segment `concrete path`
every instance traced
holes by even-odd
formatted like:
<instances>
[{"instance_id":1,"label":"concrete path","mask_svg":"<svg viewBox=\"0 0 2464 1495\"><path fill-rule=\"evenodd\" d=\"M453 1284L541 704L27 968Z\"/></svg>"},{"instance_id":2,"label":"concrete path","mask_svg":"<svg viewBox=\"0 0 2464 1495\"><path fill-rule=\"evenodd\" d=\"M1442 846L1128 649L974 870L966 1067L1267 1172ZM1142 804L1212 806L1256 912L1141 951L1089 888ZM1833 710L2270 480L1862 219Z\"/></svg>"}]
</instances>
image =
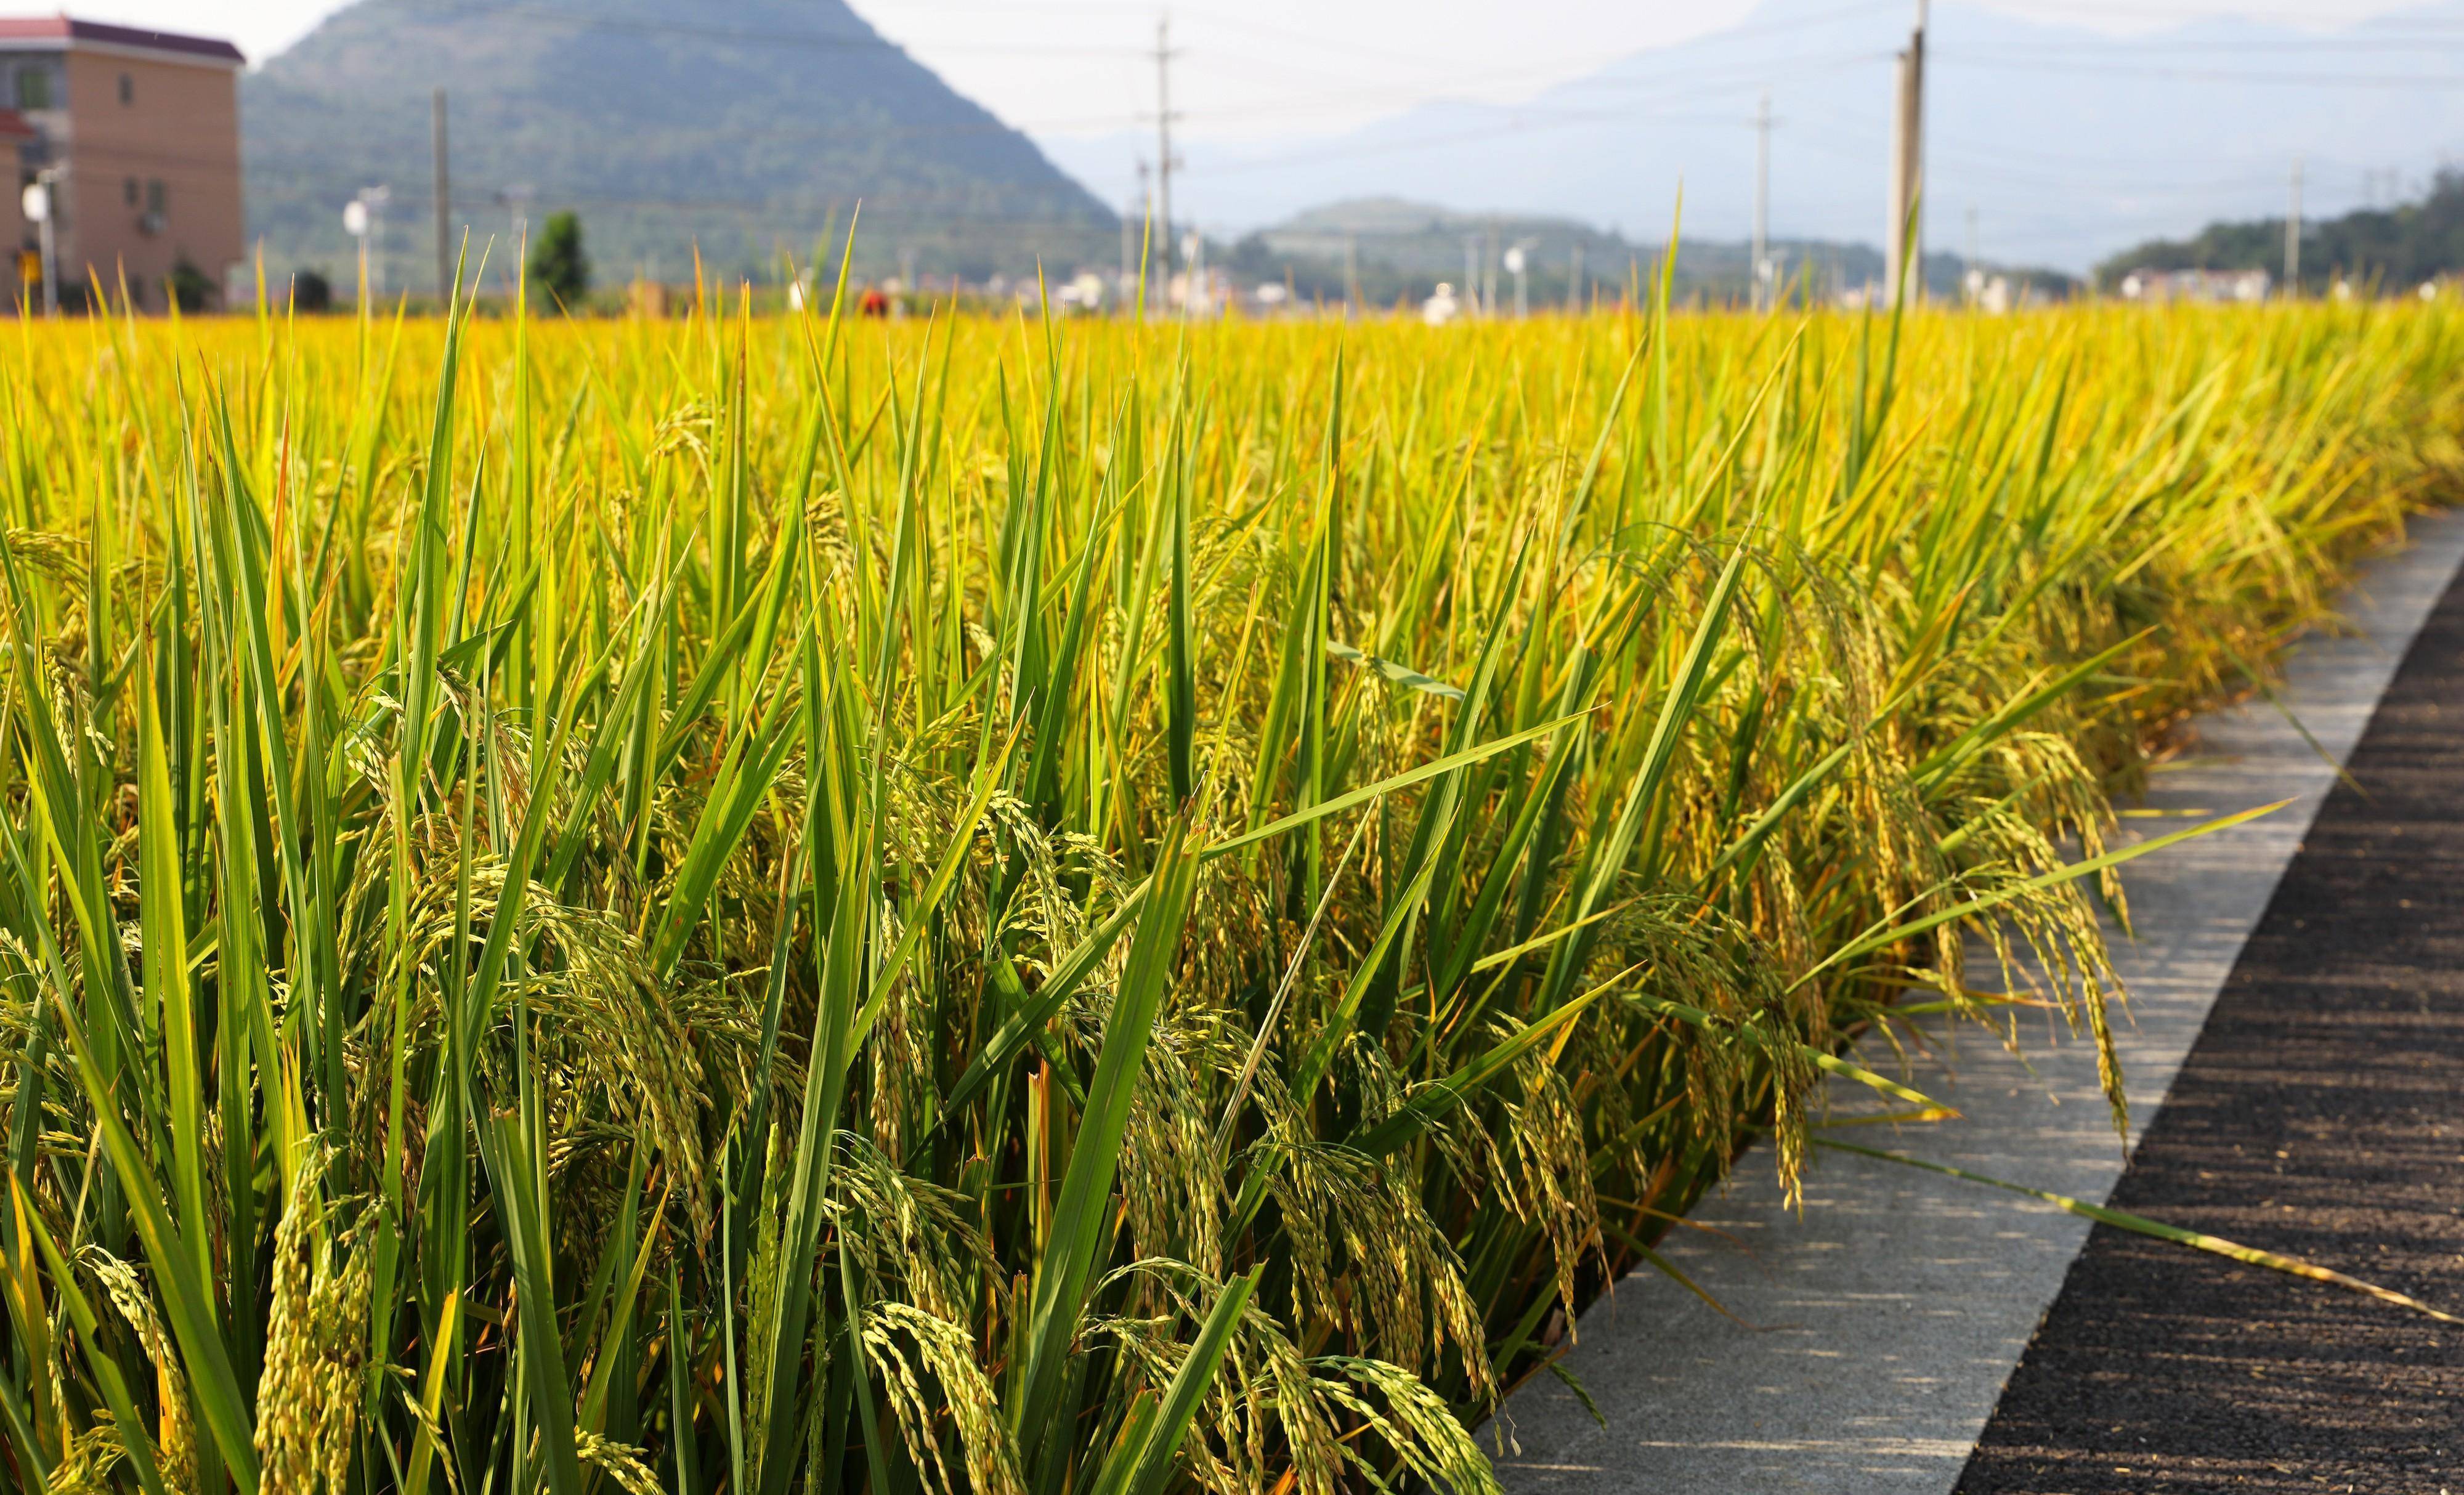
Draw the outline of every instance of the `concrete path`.
<instances>
[{"instance_id":1,"label":"concrete path","mask_svg":"<svg viewBox=\"0 0 2464 1495\"><path fill-rule=\"evenodd\" d=\"M1693 1230L1674 1230L1663 1248L1681 1267L1755 1329L1724 1318L1648 1266L1629 1276L1581 1319L1579 1344L1565 1362L1603 1410L1602 1428L1553 1377L1538 1377L1509 1401L1505 1416L1520 1447L1498 1462L1509 1491L1854 1492L1858 1495L1948 1495L2089 1228L2084 1220L1976 1185L1848 1154L1818 1152L1801 1217L1783 1208L1767 1154L1749 1155L1727 1192L1705 1201L1693 1218L1744 1242L1750 1253ZM2137 1137L2156 1113L2243 946L2335 778L2282 716L2262 703L2203 719L2198 758L2157 778L2148 809L2218 813L2288 797L2298 802L2265 820L2134 863L2126 879L2142 940L2115 951L2132 997L2131 1019L2117 1030ZM1929 1128L1855 1128L1849 1137L2102 1202L2125 1162L2097 1085L2093 1048L2048 1022L2035 1031L2022 1065L1972 1026L1959 1034L1950 1063L1921 1061L1910 1082L1962 1109L1964 1119ZM2464 514L2419 522L2409 550L2367 567L2343 608L2350 634L2304 642L2289 661L2284 697L2326 752L2342 761L2352 749L2409 642L2464 559ZM1861 1087L1833 1086L1835 1116L1877 1109ZM2187 824L2167 818L2124 823L2150 835ZM1898 1074L1889 1054L1866 1062Z\"/></svg>"}]
</instances>

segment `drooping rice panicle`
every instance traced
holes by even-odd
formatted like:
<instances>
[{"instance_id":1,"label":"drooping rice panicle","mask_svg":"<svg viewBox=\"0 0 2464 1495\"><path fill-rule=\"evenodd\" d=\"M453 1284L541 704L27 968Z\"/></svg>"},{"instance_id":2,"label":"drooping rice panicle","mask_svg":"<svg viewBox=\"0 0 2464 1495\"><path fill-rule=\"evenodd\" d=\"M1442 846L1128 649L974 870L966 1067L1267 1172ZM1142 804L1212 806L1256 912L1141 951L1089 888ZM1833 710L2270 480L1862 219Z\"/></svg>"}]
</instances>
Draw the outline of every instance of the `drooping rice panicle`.
<instances>
[{"instance_id":1,"label":"drooping rice panicle","mask_svg":"<svg viewBox=\"0 0 2464 1495\"><path fill-rule=\"evenodd\" d=\"M1331 1491L1405 1476L1462 1494L1493 1485L1470 1427L1759 1135L1793 1189L1822 1069L1927 1102L1834 1052L1911 984L1996 1025L2021 984L2107 1047L2114 990L2100 909L2125 913L2111 813L2188 711L2235 692L2459 471L2464 343L2439 305L1750 319L1648 308L1440 330L1390 320L1173 326L975 317L862 325L706 303L676 320L255 320L25 324L0 356L0 1471L24 1489L277 1492Z\"/></svg>"}]
</instances>

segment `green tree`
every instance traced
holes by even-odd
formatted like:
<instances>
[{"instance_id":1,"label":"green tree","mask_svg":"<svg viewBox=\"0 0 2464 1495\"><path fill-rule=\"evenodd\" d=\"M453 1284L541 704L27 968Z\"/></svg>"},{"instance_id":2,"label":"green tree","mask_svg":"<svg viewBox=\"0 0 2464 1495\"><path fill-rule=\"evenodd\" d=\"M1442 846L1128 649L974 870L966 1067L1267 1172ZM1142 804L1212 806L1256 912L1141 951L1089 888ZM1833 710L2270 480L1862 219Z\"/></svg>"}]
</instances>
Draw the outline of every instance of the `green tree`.
<instances>
[{"instance_id":1,"label":"green tree","mask_svg":"<svg viewBox=\"0 0 2464 1495\"><path fill-rule=\"evenodd\" d=\"M181 311L190 313L205 311L213 296L215 288L209 276L184 255L176 263L168 278L169 296Z\"/></svg>"},{"instance_id":2,"label":"green tree","mask_svg":"<svg viewBox=\"0 0 2464 1495\"><path fill-rule=\"evenodd\" d=\"M2358 209L2339 217L2308 220L2302 229L2301 279L2313 293L2341 278L2399 293L2464 270L2464 173L2443 169L2432 179L2423 199L2387 208ZM2211 223L2189 239L2149 241L2121 253L2098 266L2099 281L2110 289L2134 269L2281 269L2285 222L2280 218Z\"/></svg>"},{"instance_id":3,"label":"green tree","mask_svg":"<svg viewBox=\"0 0 2464 1495\"><path fill-rule=\"evenodd\" d=\"M570 311L589 288L590 265L583 248L582 228L578 215L568 210L550 215L530 251L526 274L535 287Z\"/></svg>"},{"instance_id":4,"label":"green tree","mask_svg":"<svg viewBox=\"0 0 2464 1495\"><path fill-rule=\"evenodd\" d=\"M293 309L303 314L324 313L331 309L333 298L331 281L320 270L304 267L294 275L291 284Z\"/></svg>"}]
</instances>

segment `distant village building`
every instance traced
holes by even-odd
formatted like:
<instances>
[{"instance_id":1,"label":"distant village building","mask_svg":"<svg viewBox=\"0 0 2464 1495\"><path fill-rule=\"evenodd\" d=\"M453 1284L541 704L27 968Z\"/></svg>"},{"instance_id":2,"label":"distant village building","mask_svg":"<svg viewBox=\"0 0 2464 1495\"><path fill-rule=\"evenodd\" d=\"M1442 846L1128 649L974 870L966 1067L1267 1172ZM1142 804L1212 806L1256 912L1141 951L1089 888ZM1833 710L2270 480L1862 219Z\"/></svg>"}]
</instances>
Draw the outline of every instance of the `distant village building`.
<instances>
[{"instance_id":1,"label":"distant village building","mask_svg":"<svg viewBox=\"0 0 2464 1495\"><path fill-rule=\"evenodd\" d=\"M243 55L228 41L54 16L0 18L0 163L12 148L18 164L16 189L0 192L0 231L18 252L18 273L7 276L9 303L40 303L38 226L25 217L22 188L41 181L50 186L56 279L63 305L82 305L94 281L116 300L121 280L140 308L164 310L175 273L201 289L207 305L221 305L243 281L245 251L237 92Z\"/></svg>"},{"instance_id":2,"label":"distant village building","mask_svg":"<svg viewBox=\"0 0 2464 1495\"><path fill-rule=\"evenodd\" d=\"M1221 272L1202 265L1172 274L1166 282L1166 300L1171 307L1201 317L1212 318L1222 311L1230 293L1230 281Z\"/></svg>"},{"instance_id":3,"label":"distant village building","mask_svg":"<svg viewBox=\"0 0 2464 1495\"><path fill-rule=\"evenodd\" d=\"M2199 269L2166 271L2144 269L2128 272L2118 285L2123 299L2147 302L2257 303L2269 299L2273 284L2272 275L2263 269L2223 271Z\"/></svg>"}]
</instances>

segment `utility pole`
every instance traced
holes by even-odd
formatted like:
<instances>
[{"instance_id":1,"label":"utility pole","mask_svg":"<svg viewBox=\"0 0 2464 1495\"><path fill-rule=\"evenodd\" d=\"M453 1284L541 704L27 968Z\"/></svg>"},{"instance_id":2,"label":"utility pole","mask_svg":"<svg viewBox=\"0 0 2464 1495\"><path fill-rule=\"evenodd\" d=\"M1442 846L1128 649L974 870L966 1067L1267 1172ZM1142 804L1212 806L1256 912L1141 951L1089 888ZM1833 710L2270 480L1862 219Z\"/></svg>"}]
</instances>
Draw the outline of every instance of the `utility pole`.
<instances>
[{"instance_id":1,"label":"utility pole","mask_svg":"<svg viewBox=\"0 0 2464 1495\"><path fill-rule=\"evenodd\" d=\"M1919 304L1925 299L1925 106L1929 0L1917 0L1917 18L1910 44L1911 69L1907 147L1911 218L1908 234L1912 275L1909 295Z\"/></svg>"},{"instance_id":2,"label":"utility pole","mask_svg":"<svg viewBox=\"0 0 2464 1495\"><path fill-rule=\"evenodd\" d=\"M439 297L443 299L454 294L450 224L451 202L447 116L447 91L439 85L432 92L431 127L433 176L435 250Z\"/></svg>"},{"instance_id":3,"label":"utility pole","mask_svg":"<svg viewBox=\"0 0 2464 1495\"><path fill-rule=\"evenodd\" d=\"M1463 297L1465 303L1475 317L1482 313L1478 279L1479 266L1479 235L1466 233L1464 240L1464 275Z\"/></svg>"},{"instance_id":4,"label":"utility pole","mask_svg":"<svg viewBox=\"0 0 2464 1495\"><path fill-rule=\"evenodd\" d=\"M1897 55L1894 147L1891 175L1891 220L1886 226L1886 268L1888 305L1899 306L1903 289L1910 299L1923 299L1923 98L1927 0L1918 0L1917 22L1907 48Z\"/></svg>"},{"instance_id":5,"label":"utility pole","mask_svg":"<svg viewBox=\"0 0 2464 1495\"><path fill-rule=\"evenodd\" d=\"M2299 269L2302 213L2303 160L2298 153L2293 161L2290 185L2290 201L2285 231L2284 255L2284 294L2288 299L2299 299Z\"/></svg>"},{"instance_id":6,"label":"utility pole","mask_svg":"<svg viewBox=\"0 0 2464 1495\"><path fill-rule=\"evenodd\" d=\"M1487 222L1485 251L1483 262L1485 277L1482 297L1484 315L1493 315L1498 302L1497 275L1498 270L1499 237L1497 221L1493 218Z\"/></svg>"},{"instance_id":7,"label":"utility pole","mask_svg":"<svg viewBox=\"0 0 2464 1495\"><path fill-rule=\"evenodd\" d=\"M1172 173L1176 164L1170 133L1174 118L1170 91L1170 64L1173 54L1169 44L1169 12L1158 18L1155 55L1158 94L1157 126L1158 132L1157 181L1158 242L1163 246L1164 257L1162 280L1168 283L1175 243L1172 206ZM1158 288L1168 297L1168 287Z\"/></svg>"},{"instance_id":8,"label":"utility pole","mask_svg":"<svg viewBox=\"0 0 2464 1495\"><path fill-rule=\"evenodd\" d=\"M1768 249L1770 149L1772 121L1771 92L1766 88L1761 95L1756 121L1757 150L1751 259L1749 270L1750 297L1753 311L1765 310L1769 299L1766 294L1770 278Z\"/></svg>"},{"instance_id":9,"label":"utility pole","mask_svg":"<svg viewBox=\"0 0 2464 1495\"><path fill-rule=\"evenodd\" d=\"M1151 190L1147 162L1140 160L1137 164L1137 187L1122 215L1120 254L1121 261L1117 294L1120 303L1126 308L1136 288L1136 255L1138 251L1137 236L1141 231L1141 219L1150 209L1148 199Z\"/></svg>"}]
</instances>

